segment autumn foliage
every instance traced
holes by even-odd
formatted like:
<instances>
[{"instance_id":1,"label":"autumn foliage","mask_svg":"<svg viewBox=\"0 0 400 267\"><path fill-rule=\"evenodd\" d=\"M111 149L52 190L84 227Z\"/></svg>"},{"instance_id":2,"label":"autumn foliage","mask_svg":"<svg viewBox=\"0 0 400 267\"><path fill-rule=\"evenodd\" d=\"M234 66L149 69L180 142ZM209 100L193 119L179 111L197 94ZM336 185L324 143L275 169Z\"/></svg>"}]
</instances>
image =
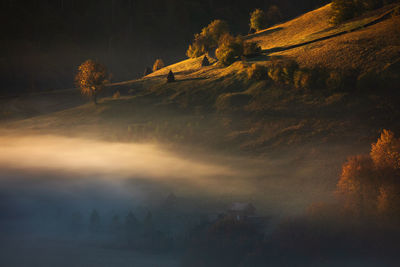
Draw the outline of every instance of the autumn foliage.
<instances>
[{"instance_id":1,"label":"autumn foliage","mask_svg":"<svg viewBox=\"0 0 400 267\"><path fill-rule=\"evenodd\" d=\"M88 96L92 98L95 104L97 104L97 97L98 93L102 90L107 82L107 70L105 66L92 60L87 60L79 66L78 71L75 77L75 82L76 86L81 90L82 95Z\"/></svg>"},{"instance_id":2,"label":"autumn foliage","mask_svg":"<svg viewBox=\"0 0 400 267\"><path fill-rule=\"evenodd\" d=\"M187 51L187 56L190 58L194 58L199 57L210 52L217 47L221 37L228 33L229 33L229 28L228 24L224 21L220 20L214 20L207 26L203 28L201 32L195 35L193 43L189 47Z\"/></svg>"},{"instance_id":3,"label":"autumn foliage","mask_svg":"<svg viewBox=\"0 0 400 267\"><path fill-rule=\"evenodd\" d=\"M380 216L392 219L400 219L400 139L396 138L393 132L384 129L379 139L373 144L369 155L361 155L350 158L343 166L341 176L337 186L337 194L342 197L345 209L353 214L361 216Z\"/></svg>"},{"instance_id":4,"label":"autumn foliage","mask_svg":"<svg viewBox=\"0 0 400 267\"><path fill-rule=\"evenodd\" d=\"M154 72L161 69L165 67L165 65L162 59L156 59L156 60L153 65L153 72Z\"/></svg>"},{"instance_id":5,"label":"autumn foliage","mask_svg":"<svg viewBox=\"0 0 400 267\"><path fill-rule=\"evenodd\" d=\"M250 29L252 29L256 31L259 31L265 28L266 26L266 22L267 20L266 15L264 11L260 9L257 9L253 11L250 16Z\"/></svg>"}]
</instances>

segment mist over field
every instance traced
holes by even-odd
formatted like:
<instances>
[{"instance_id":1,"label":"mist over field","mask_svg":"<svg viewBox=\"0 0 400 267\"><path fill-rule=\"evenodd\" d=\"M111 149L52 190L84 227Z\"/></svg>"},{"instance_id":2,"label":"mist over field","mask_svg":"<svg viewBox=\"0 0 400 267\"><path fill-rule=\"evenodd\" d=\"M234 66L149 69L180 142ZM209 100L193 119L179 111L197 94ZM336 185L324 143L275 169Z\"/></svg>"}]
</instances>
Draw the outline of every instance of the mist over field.
<instances>
[{"instance_id":1,"label":"mist over field","mask_svg":"<svg viewBox=\"0 0 400 267\"><path fill-rule=\"evenodd\" d=\"M0 0L0 160L0 266L14 267L59 266L63 267L164 266L168 267L361 266L399 266L400 212L400 35L400 4L398 0L310 0L188 1L182 0L46 1Z\"/></svg>"},{"instance_id":2,"label":"mist over field","mask_svg":"<svg viewBox=\"0 0 400 267\"><path fill-rule=\"evenodd\" d=\"M308 174L326 172L318 167L291 164L293 171L284 170L287 165L286 159L272 159L268 162L242 157L201 153L187 153L177 147L171 150L160 144L109 142L98 139L73 138L50 135L3 135L0 139L2 150L0 158L1 173L0 186L1 202L0 206L1 244L5 257L1 259L16 266L47 264L52 261L56 264L79 266L83 264L96 265L98 253L111 254L102 264L109 267L115 256L113 250L120 246L112 230L113 216L117 215L122 225L126 215L132 210L139 222L144 221L148 211L152 213L155 228L174 239L176 248L172 252L166 247L161 249L158 262L179 262L183 254L178 240L187 234L188 229L203 221L213 220L220 214L225 213L233 202L250 202L257 207L257 214L268 218L268 228L273 229L281 218L303 212L308 205L331 189L325 184L311 186L310 181L302 183ZM127 245L120 253L136 255L121 262L122 266L130 266L143 258L143 266L151 266L154 262L145 257L153 248L132 252ZM99 211L102 231L96 233L90 232L90 216L93 210ZM58 256L73 253L75 257L61 263ZM78 211L81 219L78 230L74 228L74 216ZM24 261L17 257L19 253L26 253ZM172 204L168 202L171 195L175 197Z\"/></svg>"}]
</instances>

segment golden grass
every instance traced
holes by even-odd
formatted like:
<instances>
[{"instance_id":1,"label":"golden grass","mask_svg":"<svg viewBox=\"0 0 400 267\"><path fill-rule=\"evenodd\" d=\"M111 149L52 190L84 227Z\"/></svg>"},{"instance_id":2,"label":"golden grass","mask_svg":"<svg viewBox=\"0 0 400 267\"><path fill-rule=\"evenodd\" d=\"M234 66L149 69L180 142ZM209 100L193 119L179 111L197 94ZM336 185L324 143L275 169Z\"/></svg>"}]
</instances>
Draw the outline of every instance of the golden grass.
<instances>
[{"instance_id":1,"label":"golden grass","mask_svg":"<svg viewBox=\"0 0 400 267\"><path fill-rule=\"evenodd\" d=\"M329 23L329 16L331 8L331 3L325 6L310 12L290 21L280 24L259 32L253 35L248 36L249 39L258 43L263 49L267 49L296 44L302 42L306 37L331 27Z\"/></svg>"},{"instance_id":2,"label":"golden grass","mask_svg":"<svg viewBox=\"0 0 400 267\"><path fill-rule=\"evenodd\" d=\"M253 35L249 35L247 39L258 43L262 48L267 50L274 48L291 46L320 39L329 36L344 32L350 32L358 29L376 20L394 7L392 5L364 14L363 16L336 26L334 26L330 23L331 9L331 4L328 5L307 13L295 19L259 32Z\"/></svg>"},{"instance_id":3,"label":"golden grass","mask_svg":"<svg viewBox=\"0 0 400 267\"><path fill-rule=\"evenodd\" d=\"M379 71L400 57L400 17L397 16L360 30L349 33L327 40L311 44L301 47L273 54L276 55L294 58L303 67L323 66L328 68L339 69L351 68L368 71L370 70Z\"/></svg>"}]
</instances>

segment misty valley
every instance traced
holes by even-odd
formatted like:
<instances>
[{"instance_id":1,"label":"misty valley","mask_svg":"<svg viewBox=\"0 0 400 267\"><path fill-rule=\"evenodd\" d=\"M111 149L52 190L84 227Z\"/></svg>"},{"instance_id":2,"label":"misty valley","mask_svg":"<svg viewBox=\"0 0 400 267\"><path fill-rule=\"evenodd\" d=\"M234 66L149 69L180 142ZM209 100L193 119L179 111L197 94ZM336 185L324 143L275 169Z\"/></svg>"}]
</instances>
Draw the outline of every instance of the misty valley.
<instances>
[{"instance_id":1,"label":"misty valley","mask_svg":"<svg viewBox=\"0 0 400 267\"><path fill-rule=\"evenodd\" d=\"M398 0L250 0L246 1L124 0L61 0L45 1L1 0L0 5L0 129L0 266L11 267L155 267L195 267L390 266L400 266L400 108L400 4Z\"/></svg>"}]
</instances>

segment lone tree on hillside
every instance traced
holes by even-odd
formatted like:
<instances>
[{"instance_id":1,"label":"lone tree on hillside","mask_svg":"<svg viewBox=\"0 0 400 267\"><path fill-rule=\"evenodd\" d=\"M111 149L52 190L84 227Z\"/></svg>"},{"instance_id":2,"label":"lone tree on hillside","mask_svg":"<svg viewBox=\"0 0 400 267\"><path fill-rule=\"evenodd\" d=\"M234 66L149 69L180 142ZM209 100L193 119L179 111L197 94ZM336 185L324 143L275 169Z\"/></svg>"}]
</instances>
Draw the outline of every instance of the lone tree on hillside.
<instances>
[{"instance_id":1,"label":"lone tree on hillside","mask_svg":"<svg viewBox=\"0 0 400 267\"><path fill-rule=\"evenodd\" d=\"M107 82L107 70L105 66L92 60L87 60L79 66L78 71L75 77L75 82L77 87L80 88L81 94L87 96L92 97L93 101L97 106L97 97L98 93L102 90Z\"/></svg>"},{"instance_id":2,"label":"lone tree on hillside","mask_svg":"<svg viewBox=\"0 0 400 267\"><path fill-rule=\"evenodd\" d=\"M162 59L157 59L154 64L153 66L153 70L154 72L160 69L164 68L165 65Z\"/></svg>"},{"instance_id":3,"label":"lone tree on hillside","mask_svg":"<svg viewBox=\"0 0 400 267\"><path fill-rule=\"evenodd\" d=\"M265 28L266 26L266 16L264 11L260 9L257 9L253 11L250 16L250 29L253 30L258 31Z\"/></svg>"}]
</instances>

